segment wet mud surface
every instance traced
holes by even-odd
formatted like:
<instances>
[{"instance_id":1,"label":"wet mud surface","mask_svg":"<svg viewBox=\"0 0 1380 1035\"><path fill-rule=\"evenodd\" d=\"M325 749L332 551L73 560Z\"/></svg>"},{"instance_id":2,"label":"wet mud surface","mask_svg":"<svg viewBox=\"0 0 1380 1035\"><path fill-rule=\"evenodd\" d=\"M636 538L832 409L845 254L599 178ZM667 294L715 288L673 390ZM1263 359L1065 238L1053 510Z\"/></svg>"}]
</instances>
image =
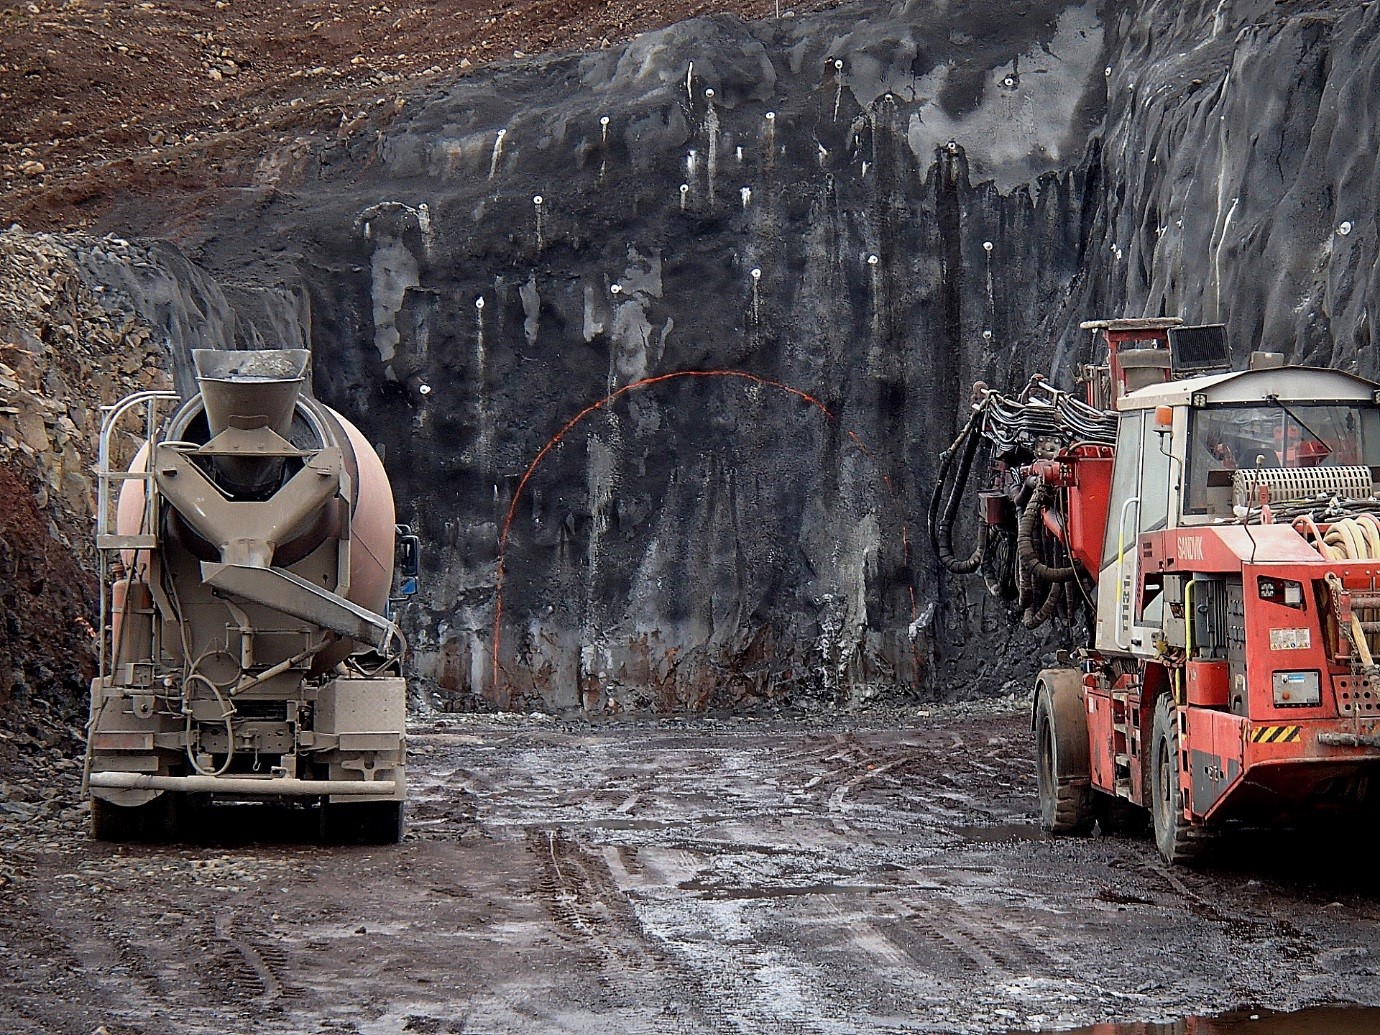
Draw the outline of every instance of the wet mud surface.
<instances>
[{"instance_id":1,"label":"wet mud surface","mask_svg":"<svg viewBox=\"0 0 1380 1035\"><path fill-rule=\"evenodd\" d=\"M1380 1001L1373 946L1380 905L1358 843L1339 833L1240 840L1207 871L1166 870L1146 839L1038 837L1031 745L1023 713L941 710L858 724L747 720L581 725L534 718L450 717L411 733L411 832L399 848L322 848L306 841L306 814L239 809L204 819L191 844L167 847L97 845L86 840L69 773L69 801L0 818L0 949L9 961L0 978L0 1030L18 1033L258 1032L995 1032L1065 1028L1114 1020L1145 1024L1183 1015ZM1142 1026L1127 1031L1219 1030Z\"/></svg>"}]
</instances>

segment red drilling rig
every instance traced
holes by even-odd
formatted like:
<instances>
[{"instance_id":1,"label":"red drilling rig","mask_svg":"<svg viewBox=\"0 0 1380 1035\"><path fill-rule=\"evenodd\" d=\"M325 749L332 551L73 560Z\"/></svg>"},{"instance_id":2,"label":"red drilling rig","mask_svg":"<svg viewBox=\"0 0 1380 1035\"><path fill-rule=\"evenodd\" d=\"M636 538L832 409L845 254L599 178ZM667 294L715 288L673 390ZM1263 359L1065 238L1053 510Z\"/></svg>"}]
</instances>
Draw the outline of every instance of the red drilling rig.
<instances>
[{"instance_id":1,"label":"red drilling rig","mask_svg":"<svg viewBox=\"0 0 1380 1035\"><path fill-rule=\"evenodd\" d=\"M1056 833L1138 829L1151 819L1158 850L1171 864L1192 861L1216 831L1240 823L1275 823L1364 808L1380 801L1380 511L1380 384L1341 371L1285 366L1277 353L1254 353L1248 370L1232 372L1223 327L1185 327L1175 318L1088 321L1101 362L1080 368L1084 400L1035 378L1018 398L975 387L973 414L942 462L930 513L930 537L943 566L954 573L982 573L990 589L1015 600L1022 623L1032 628L1062 614L1071 639L1057 666L1038 673L1032 706L1042 827ZM965 557L955 554L953 540L967 486L979 470L977 546Z\"/></svg>"}]
</instances>

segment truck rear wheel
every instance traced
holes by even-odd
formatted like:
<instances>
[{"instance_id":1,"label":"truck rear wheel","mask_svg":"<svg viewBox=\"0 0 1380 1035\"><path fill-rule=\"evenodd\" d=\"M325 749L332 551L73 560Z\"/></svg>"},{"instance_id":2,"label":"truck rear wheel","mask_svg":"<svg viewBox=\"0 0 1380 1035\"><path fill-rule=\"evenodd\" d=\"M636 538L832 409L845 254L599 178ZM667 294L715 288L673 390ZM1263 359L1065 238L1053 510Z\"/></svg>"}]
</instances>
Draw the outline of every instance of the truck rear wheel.
<instances>
[{"instance_id":1,"label":"truck rear wheel","mask_svg":"<svg viewBox=\"0 0 1380 1035\"><path fill-rule=\"evenodd\" d=\"M121 806L94 796L90 800L90 826L92 838L99 841L114 842L163 842L175 840L178 834L176 795L165 791L153 800L138 806Z\"/></svg>"},{"instance_id":2,"label":"truck rear wheel","mask_svg":"<svg viewBox=\"0 0 1380 1035\"><path fill-rule=\"evenodd\" d=\"M398 801L376 802L323 802L321 808L321 829L323 842L334 844L360 844L379 845L396 844L401 841L404 828L403 802Z\"/></svg>"},{"instance_id":3,"label":"truck rear wheel","mask_svg":"<svg viewBox=\"0 0 1380 1035\"><path fill-rule=\"evenodd\" d=\"M1092 791L1087 764L1087 734L1085 725L1079 728L1075 717L1082 718L1081 700L1074 689L1074 707L1057 698L1070 696L1067 687L1056 687L1043 673L1036 687L1037 698L1034 723L1037 748L1037 774L1042 830L1058 834L1087 834L1094 823Z\"/></svg>"},{"instance_id":4,"label":"truck rear wheel","mask_svg":"<svg viewBox=\"0 0 1380 1035\"><path fill-rule=\"evenodd\" d=\"M1203 843L1201 830L1194 827L1184 814L1184 803L1179 770L1180 746L1177 716L1171 698L1166 695L1160 697L1155 710L1152 728L1153 753L1151 757L1150 777L1154 836L1160 855L1171 865L1191 863L1199 856Z\"/></svg>"}]
</instances>

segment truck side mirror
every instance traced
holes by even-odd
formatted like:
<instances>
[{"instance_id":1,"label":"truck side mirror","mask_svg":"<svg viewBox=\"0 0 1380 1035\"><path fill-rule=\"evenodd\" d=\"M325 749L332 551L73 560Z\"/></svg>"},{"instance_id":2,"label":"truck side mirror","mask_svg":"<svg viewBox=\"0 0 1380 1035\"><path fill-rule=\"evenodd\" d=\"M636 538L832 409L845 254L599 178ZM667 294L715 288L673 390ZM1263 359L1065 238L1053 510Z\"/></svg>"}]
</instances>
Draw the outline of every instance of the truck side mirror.
<instances>
[{"instance_id":1,"label":"truck side mirror","mask_svg":"<svg viewBox=\"0 0 1380 1035\"><path fill-rule=\"evenodd\" d=\"M412 533L410 526L398 525L396 529L397 539L395 564L399 579L399 595L406 598L415 595L418 590L420 566L420 538Z\"/></svg>"}]
</instances>

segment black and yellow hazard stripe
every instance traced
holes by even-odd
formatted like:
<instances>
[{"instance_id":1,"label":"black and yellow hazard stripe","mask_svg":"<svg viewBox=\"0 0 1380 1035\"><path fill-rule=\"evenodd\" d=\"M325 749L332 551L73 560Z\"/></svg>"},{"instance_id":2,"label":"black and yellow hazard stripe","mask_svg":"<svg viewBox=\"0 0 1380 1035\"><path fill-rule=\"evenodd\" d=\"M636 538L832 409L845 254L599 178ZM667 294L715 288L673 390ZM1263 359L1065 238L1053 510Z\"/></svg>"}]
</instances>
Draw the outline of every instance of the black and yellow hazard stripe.
<instances>
[{"instance_id":1,"label":"black and yellow hazard stripe","mask_svg":"<svg viewBox=\"0 0 1380 1035\"><path fill-rule=\"evenodd\" d=\"M1297 742L1301 736L1301 727L1297 725L1276 725L1274 726L1258 726L1251 729L1250 739L1252 743L1264 743L1273 744Z\"/></svg>"}]
</instances>

